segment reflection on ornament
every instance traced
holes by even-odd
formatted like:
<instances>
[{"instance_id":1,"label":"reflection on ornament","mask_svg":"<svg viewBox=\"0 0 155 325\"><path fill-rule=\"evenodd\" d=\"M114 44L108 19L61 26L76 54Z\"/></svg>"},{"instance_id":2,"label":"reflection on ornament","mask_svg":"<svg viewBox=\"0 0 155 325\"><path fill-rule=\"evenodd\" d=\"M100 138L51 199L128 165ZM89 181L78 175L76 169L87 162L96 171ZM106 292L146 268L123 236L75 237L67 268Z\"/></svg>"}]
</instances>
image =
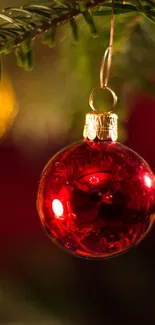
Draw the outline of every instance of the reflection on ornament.
<instances>
[{"instance_id":1,"label":"reflection on ornament","mask_svg":"<svg viewBox=\"0 0 155 325\"><path fill-rule=\"evenodd\" d=\"M98 177L96 176L91 176L89 179L90 183L94 185L97 185L100 181Z\"/></svg>"},{"instance_id":2,"label":"reflection on ornament","mask_svg":"<svg viewBox=\"0 0 155 325\"><path fill-rule=\"evenodd\" d=\"M147 188L150 188L152 184L151 178L150 180L150 176L149 178L146 174L144 177L145 184L149 187Z\"/></svg>"},{"instance_id":3,"label":"reflection on ornament","mask_svg":"<svg viewBox=\"0 0 155 325\"><path fill-rule=\"evenodd\" d=\"M4 134L12 124L13 120L16 115L18 111L16 102L15 97L15 96L11 82L8 77L9 76L3 75L2 78L0 85L0 103L1 107L0 112L0 136L1 138Z\"/></svg>"},{"instance_id":4,"label":"reflection on ornament","mask_svg":"<svg viewBox=\"0 0 155 325\"><path fill-rule=\"evenodd\" d=\"M52 202L52 207L53 211L57 218L58 216L58 218L61 217L62 217L64 211L63 210L63 206L60 200L56 199L55 198Z\"/></svg>"}]
</instances>

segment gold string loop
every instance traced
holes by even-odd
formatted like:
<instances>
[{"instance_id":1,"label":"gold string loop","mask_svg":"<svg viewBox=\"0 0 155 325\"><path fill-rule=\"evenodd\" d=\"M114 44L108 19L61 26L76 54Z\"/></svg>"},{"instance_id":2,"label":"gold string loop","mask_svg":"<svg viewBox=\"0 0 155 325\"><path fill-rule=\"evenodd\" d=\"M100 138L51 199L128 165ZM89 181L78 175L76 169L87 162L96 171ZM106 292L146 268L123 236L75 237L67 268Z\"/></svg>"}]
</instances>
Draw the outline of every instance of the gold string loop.
<instances>
[{"instance_id":1,"label":"gold string loop","mask_svg":"<svg viewBox=\"0 0 155 325\"><path fill-rule=\"evenodd\" d=\"M115 22L114 7L114 0L112 0L112 13L111 20L110 33L110 37L109 44L105 52L103 57L102 57L100 69L100 86L93 89L90 95L89 100L89 104L91 108L93 111L97 111L95 107L94 106L93 100L96 90L100 89L104 89L109 90L113 97L113 103L112 108L110 111L110 112L113 110L117 103L117 96L113 90L109 87L108 86L109 79L111 67L113 50L114 31Z\"/></svg>"}]
</instances>

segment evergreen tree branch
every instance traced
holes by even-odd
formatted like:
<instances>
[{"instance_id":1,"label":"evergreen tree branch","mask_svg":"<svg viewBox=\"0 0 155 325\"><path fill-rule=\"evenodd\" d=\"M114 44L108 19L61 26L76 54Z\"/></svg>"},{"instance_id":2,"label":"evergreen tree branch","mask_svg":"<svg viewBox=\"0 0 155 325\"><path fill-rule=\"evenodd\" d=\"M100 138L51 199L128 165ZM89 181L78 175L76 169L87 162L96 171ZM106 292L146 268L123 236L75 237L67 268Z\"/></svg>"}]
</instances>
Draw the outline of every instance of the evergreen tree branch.
<instances>
[{"instance_id":1,"label":"evergreen tree branch","mask_svg":"<svg viewBox=\"0 0 155 325\"><path fill-rule=\"evenodd\" d=\"M18 65L25 68L27 70L31 70L33 66L33 56L32 49L33 41L38 35L43 34L43 43L51 47L55 44L57 26L59 26L69 21L74 39L76 42L79 36L76 18L81 14L88 25L93 36L96 36L97 32L93 17L94 16L103 16L111 14L111 2L104 0L40 0L39 2L26 4L21 7L4 9L0 15L0 53L6 54L11 52L14 47ZM126 3L116 0L115 3L115 14L121 14L131 12L137 12L137 15L142 14L153 22L155 22L155 5L153 0L146 1L134 0Z\"/></svg>"}]
</instances>

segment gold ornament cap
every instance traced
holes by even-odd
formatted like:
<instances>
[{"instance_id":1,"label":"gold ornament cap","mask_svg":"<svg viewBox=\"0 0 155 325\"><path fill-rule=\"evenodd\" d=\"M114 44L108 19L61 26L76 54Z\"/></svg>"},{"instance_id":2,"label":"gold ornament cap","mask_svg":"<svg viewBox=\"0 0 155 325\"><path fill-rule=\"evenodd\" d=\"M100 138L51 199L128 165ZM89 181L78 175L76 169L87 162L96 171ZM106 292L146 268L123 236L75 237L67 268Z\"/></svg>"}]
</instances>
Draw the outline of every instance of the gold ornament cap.
<instances>
[{"instance_id":1,"label":"gold ornament cap","mask_svg":"<svg viewBox=\"0 0 155 325\"><path fill-rule=\"evenodd\" d=\"M85 139L94 140L96 139L101 140L107 140L116 141L118 137L118 117L115 113L107 112L103 113L91 112L86 114L85 124L84 129L83 135Z\"/></svg>"}]
</instances>

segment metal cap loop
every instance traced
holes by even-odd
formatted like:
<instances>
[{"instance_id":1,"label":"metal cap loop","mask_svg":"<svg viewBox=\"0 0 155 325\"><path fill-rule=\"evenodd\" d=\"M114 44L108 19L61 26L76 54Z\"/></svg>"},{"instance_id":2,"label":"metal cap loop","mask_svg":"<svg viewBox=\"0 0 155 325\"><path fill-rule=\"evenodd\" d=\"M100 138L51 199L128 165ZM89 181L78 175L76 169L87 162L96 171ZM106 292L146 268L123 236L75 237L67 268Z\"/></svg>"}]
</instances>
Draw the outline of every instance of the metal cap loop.
<instances>
[{"instance_id":1,"label":"metal cap loop","mask_svg":"<svg viewBox=\"0 0 155 325\"><path fill-rule=\"evenodd\" d=\"M94 105L94 96L97 90L101 89L103 90L107 90L112 94L113 98L113 102L112 109L108 112L111 112L115 107L117 103L118 98L114 91L109 87L102 87L104 88L97 86L99 87L94 88L91 93L89 99L89 104L91 108L93 111L97 111L97 110Z\"/></svg>"}]
</instances>

